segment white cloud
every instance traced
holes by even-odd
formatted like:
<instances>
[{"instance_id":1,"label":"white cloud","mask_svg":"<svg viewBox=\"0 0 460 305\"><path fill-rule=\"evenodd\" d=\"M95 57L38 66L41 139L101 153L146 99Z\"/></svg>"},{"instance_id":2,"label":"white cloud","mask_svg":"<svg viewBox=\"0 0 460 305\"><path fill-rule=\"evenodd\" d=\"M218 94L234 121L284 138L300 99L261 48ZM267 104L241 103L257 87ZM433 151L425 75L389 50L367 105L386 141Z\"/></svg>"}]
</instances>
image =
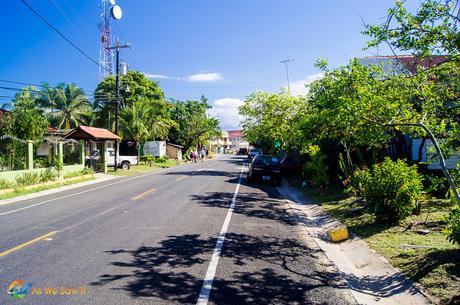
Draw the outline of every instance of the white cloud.
<instances>
[{"instance_id":1,"label":"white cloud","mask_svg":"<svg viewBox=\"0 0 460 305\"><path fill-rule=\"evenodd\" d=\"M194 74L186 77L184 78L186 81L193 82L213 82L223 80L223 76L219 73L197 73L199 74Z\"/></svg>"},{"instance_id":2,"label":"white cloud","mask_svg":"<svg viewBox=\"0 0 460 305\"><path fill-rule=\"evenodd\" d=\"M322 78L323 77L323 73L318 73L306 77L305 79L295 81L290 84L291 90L291 94L294 96L302 95L306 95L308 92L308 88L305 87L306 84L309 84L316 80L318 80Z\"/></svg>"},{"instance_id":3,"label":"white cloud","mask_svg":"<svg viewBox=\"0 0 460 305\"><path fill-rule=\"evenodd\" d=\"M242 118L238 113L238 107L243 104L243 101L237 98L224 98L218 99L213 101L212 104L213 108L208 111L209 115L215 117L219 119L222 130L226 130L239 129Z\"/></svg>"},{"instance_id":4,"label":"white cloud","mask_svg":"<svg viewBox=\"0 0 460 305\"><path fill-rule=\"evenodd\" d=\"M143 73L147 78L156 79L169 79L172 77L165 75L159 74Z\"/></svg>"}]
</instances>

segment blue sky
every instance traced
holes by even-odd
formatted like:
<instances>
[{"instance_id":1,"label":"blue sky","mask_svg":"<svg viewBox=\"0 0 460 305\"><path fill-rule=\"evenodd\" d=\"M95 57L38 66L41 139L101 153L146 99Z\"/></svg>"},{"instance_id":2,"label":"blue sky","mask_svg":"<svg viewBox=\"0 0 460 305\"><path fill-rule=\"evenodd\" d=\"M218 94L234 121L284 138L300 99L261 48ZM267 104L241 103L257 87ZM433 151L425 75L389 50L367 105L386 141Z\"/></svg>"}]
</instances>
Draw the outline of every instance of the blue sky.
<instances>
[{"instance_id":1,"label":"blue sky","mask_svg":"<svg viewBox=\"0 0 460 305\"><path fill-rule=\"evenodd\" d=\"M367 38L359 33L363 29L361 17L368 23L381 23L388 8L394 4L395 0L338 0L320 1L298 0L230 0L226 1L206 0L117 0L123 11L123 18L113 26L113 32L121 41L132 43L133 50L123 50L123 56L131 68L143 72L159 81L167 96L179 99L198 99L202 94L206 95L214 106L212 113L220 118L224 129L236 128L240 124L235 109L247 95L256 90L277 91L287 84L284 66L278 62L289 57L296 60L290 64L290 76L294 93L302 93L303 83L317 77L318 70L312 66L318 57L327 58L332 67L345 64L350 58L375 55L390 55L385 48L362 51ZM37 83L44 81L54 84L61 82L74 82L91 94L98 82L98 67L75 50L33 14L18 0L4 1L0 22L2 41L0 61L0 79ZM32 6L94 59L99 59L98 0L27 0ZM410 7L416 7L420 1L408 0ZM0 95L12 95L11 91L0 90Z\"/></svg>"}]
</instances>

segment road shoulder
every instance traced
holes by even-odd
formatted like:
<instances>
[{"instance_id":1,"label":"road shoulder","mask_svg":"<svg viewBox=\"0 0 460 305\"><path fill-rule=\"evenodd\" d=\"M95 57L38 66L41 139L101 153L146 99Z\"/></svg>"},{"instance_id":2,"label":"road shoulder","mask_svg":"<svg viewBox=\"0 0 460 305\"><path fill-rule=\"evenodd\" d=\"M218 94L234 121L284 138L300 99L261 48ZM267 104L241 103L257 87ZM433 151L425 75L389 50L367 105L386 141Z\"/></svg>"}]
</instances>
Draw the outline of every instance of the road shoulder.
<instances>
[{"instance_id":1,"label":"road shoulder","mask_svg":"<svg viewBox=\"0 0 460 305\"><path fill-rule=\"evenodd\" d=\"M357 236L352 236L352 238L342 243L331 243L327 237L327 230L339 226L340 222L329 215L320 207L295 188L287 185L276 188L286 200L286 204L289 211L297 216L298 220L305 228L306 239L316 244L340 272L347 283L350 291L359 304L409 304L418 305L431 304L419 285L408 279L394 268L381 256L373 250Z\"/></svg>"}]
</instances>

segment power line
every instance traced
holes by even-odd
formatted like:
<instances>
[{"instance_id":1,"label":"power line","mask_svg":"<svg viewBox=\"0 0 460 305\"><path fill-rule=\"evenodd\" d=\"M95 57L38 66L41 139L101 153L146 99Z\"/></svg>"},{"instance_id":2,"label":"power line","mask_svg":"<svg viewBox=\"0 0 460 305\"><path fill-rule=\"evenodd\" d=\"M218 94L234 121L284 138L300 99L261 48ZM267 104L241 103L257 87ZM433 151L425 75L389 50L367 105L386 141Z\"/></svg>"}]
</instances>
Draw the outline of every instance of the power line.
<instances>
[{"instance_id":1,"label":"power line","mask_svg":"<svg viewBox=\"0 0 460 305\"><path fill-rule=\"evenodd\" d=\"M55 6L61 14L67 21L72 27L75 31L80 37L84 37L75 25L70 19L65 12L59 5L55 0L51 0Z\"/></svg>"},{"instance_id":2,"label":"power line","mask_svg":"<svg viewBox=\"0 0 460 305\"><path fill-rule=\"evenodd\" d=\"M0 79L0 82L2 82L20 85L33 86L43 88L48 88L44 85L41 85L32 83L15 81L10 80ZM43 93L44 92L42 92L38 90L34 90L30 88L19 88L5 87L1 87L0 85L0 89L9 90L22 91L23 89L26 90ZM112 96L112 94L111 93L107 94L103 93L95 93L92 95L97 96ZM94 90L86 90L82 88L78 87L84 91L93 91L94 93ZM57 90L54 88L49 88L52 90ZM91 95L83 94L86 96L90 96Z\"/></svg>"},{"instance_id":3,"label":"power line","mask_svg":"<svg viewBox=\"0 0 460 305\"><path fill-rule=\"evenodd\" d=\"M92 58L62 33L49 22L37 11L24 0L20 0L23 4L29 8L32 12L44 22L60 36L72 46L88 59L101 68L105 70L108 70L104 68L106 67L102 67L97 61Z\"/></svg>"}]
</instances>

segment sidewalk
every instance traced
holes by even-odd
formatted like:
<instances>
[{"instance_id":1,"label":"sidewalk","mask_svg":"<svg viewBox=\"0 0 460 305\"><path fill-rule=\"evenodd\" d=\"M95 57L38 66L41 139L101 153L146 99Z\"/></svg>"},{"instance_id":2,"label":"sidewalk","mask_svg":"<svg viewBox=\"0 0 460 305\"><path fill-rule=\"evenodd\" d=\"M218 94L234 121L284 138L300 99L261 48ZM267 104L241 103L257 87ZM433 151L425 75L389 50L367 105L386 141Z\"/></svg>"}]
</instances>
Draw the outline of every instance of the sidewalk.
<instances>
[{"instance_id":1,"label":"sidewalk","mask_svg":"<svg viewBox=\"0 0 460 305\"><path fill-rule=\"evenodd\" d=\"M287 199L290 210L298 216L300 222L304 224L309 234L329 259L341 273L346 281L351 292L359 304L377 304L392 305L396 304L413 305L420 305L431 304L419 285L408 279L389 264L387 260L378 254L357 236L352 235L349 240L339 243L333 243L328 240L327 230L339 226L340 222L325 212L320 205L315 204L296 188L285 185L277 188L281 195Z\"/></svg>"},{"instance_id":2,"label":"sidewalk","mask_svg":"<svg viewBox=\"0 0 460 305\"><path fill-rule=\"evenodd\" d=\"M120 178L120 177L98 173L94 175L94 180L63 186L58 187L51 189L20 196L15 197L8 199L0 200L0 206L17 202L36 198L57 193L82 187L107 181L108 181Z\"/></svg>"}]
</instances>

